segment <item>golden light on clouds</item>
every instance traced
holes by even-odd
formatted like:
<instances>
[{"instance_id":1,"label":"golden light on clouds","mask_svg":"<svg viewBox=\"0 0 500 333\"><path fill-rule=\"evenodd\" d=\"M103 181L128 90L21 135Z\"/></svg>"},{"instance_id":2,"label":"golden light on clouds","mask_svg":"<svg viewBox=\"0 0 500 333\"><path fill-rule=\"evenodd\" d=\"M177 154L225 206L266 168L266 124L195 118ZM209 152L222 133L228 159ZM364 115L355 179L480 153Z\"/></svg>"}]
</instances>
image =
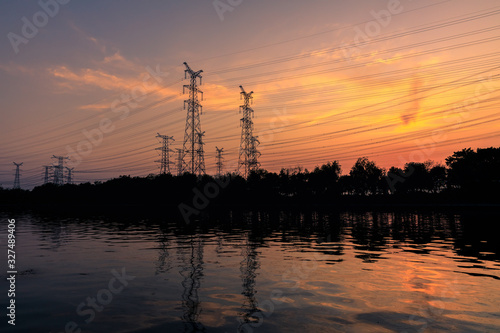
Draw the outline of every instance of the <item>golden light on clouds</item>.
<instances>
[{"instance_id":1,"label":"golden light on clouds","mask_svg":"<svg viewBox=\"0 0 500 333\"><path fill-rule=\"evenodd\" d=\"M46 30L27 44L19 55L10 54L7 47L0 52L0 74L5 76L4 84L5 116L1 164L10 172L10 160L26 160L33 184L37 183L35 171L48 162L51 154L64 154L68 145L74 147L87 138L83 133L98 127L101 119L110 118L115 126L79 165L80 170L95 171L102 178L109 178L123 172L139 175L157 172L155 144L157 132L175 137L174 149L182 147L186 116L183 87L188 81L184 79L184 60L195 70L202 70L203 111L201 128L205 133L207 172L215 171L215 147L224 147L226 162L237 162L240 139L240 84L248 91L254 91L255 133L259 135L262 167L272 171L300 165L310 168L332 160L338 160L346 173L357 157L367 156L386 169L394 165L402 167L410 154L421 152L420 142L430 142L425 158L441 162L454 151L469 146L499 146L500 138L492 134L498 127L498 97L500 66L497 4L491 0L473 4L462 0L461 5L405 2L400 13L391 16L390 23L384 26L370 13L388 9L373 2L355 5L326 2L310 4L303 10L315 12L314 17L298 16L293 19L272 15L278 8L271 4L254 29L241 29L252 15L239 8L233 12L235 20L219 21L217 15L200 18L199 26L185 27L177 16L165 12L165 18L150 25L132 18L124 23L122 15L109 20L86 21L76 12L62 20L53 20ZM356 42L359 31L376 23L380 25L378 33L365 35L363 44ZM440 130L447 134L436 139L435 133Z\"/></svg>"}]
</instances>

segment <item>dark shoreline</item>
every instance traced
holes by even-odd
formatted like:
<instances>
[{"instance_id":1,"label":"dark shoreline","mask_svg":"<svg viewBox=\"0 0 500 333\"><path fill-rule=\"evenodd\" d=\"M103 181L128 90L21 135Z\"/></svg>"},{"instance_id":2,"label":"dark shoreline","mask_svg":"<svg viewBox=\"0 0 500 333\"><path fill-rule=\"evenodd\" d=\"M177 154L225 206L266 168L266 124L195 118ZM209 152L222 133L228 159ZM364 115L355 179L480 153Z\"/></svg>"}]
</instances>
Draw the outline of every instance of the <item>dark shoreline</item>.
<instances>
[{"instance_id":1,"label":"dark shoreline","mask_svg":"<svg viewBox=\"0 0 500 333\"><path fill-rule=\"evenodd\" d=\"M359 203L304 203L300 205L287 203L289 204L222 204L216 203L201 210L195 216L214 213L232 211L273 211L277 210L286 211L399 211L439 211L444 212L455 211L459 212L466 211L473 211L482 210L487 211L500 212L500 203L482 203L472 202L450 203L371 203L367 202ZM69 215L77 214L90 215L101 214L120 215L124 214L134 216L140 215L147 216L169 216L182 217L180 212L179 205L164 205L160 206L143 204L69 204L60 205L54 204L27 204L19 203L17 204L0 204L0 212L21 213L41 213Z\"/></svg>"}]
</instances>

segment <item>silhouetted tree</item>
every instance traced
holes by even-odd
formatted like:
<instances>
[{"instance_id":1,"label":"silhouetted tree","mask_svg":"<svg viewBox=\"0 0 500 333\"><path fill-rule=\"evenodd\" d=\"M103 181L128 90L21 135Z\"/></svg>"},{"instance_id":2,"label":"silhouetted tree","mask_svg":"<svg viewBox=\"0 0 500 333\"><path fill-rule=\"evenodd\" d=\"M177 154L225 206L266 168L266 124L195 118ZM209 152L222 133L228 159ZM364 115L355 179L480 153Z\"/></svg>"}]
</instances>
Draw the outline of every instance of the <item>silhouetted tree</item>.
<instances>
[{"instance_id":1,"label":"silhouetted tree","mask_svg":"<svg viewBox=\"0 0 500 333\"><path fill-rule=\"evenodd\" d=\"M340 191L342 195L351 195L355 194L355 188L352 179L353 178L349 175L342 175L339 179L338 184L339 182Z\"/></svg>"},{"instance_id":2,"label":"silhouetted tree","mask_svg":"<svg viewBox=\"0 0 500 333\"><path fill-rule=\"evenodd\" d=\"M388 171L386 177L385 177L388 189L392 194L397 193L401 194L402 193L406 193L408 189L404 186L403 186L407 176L408 176L403 169L396 167L392 166Z\"/></svg>"},{"instance_id":3,"label":"silhouetted tree","mask_svg":"<svg viewBox=\"0 0 500 333\"><path fill-rule=\"evenodd\" d=\"M338 161L333 161L325 164L320 167L317 166L309 175L309 179L308 179L311 190L314 194L321 196L332 196L337 194L341 191L339 191L338 181L340 177L341 171L340 165Z\"/></svg>"},{"instance_id":4,"label":"silhouetted tree","mask_svg":"<svg viewBox=\"0 0 500 333\"><path fill-rule=\"evenodd\" d=\"M323 203L348 202L350 195L379 196L372 202L383 202L383 195L389 193L399 195L401 200L424 201L432 202L436 199L447 202L465 199L471 202L486 202L500 200L500 148L489 148L473 150L469 148L457 152L446 158L446 167L429 161L407 163L403 169L391 167L385 176L385 170L380 168L366 157L360 157L352 167L348 175L341 176L341 168L338 160L316 167L311 173L300 167L280 170L279 174L261 169L251 172L247 180L235 173L215 178L208 175L201 177L186 173L179 176L151 174L145 177L134 177L123 175L105 182L98 181L76 185L63 185L47 184L36 187L31 191L0 189L0 204L11 205L21 203L62 206L82 205L113 206L148 205L160 208L167 206L176 206L180 203L192 204L195 199L200 202L202 193L209 199L210 205L261 205ZM373 200L366 198L366 203Z\"/></svg>"},{"instance_id":5,"label":"silhouetted tree","mask_svg":"<svg viewBox=\"0 0 500 333\"><path fill-rule=\"evenodd\" d=\"M500 166L500 148L495 148L491 147L491 148L473 150L469 148L456 152L453 155L446 158L446 163L449 168L449 181L451 185L457 185L461 187L468 187L480 184L486 184L498 182L500 178L499 174Z\"/></svg>"},{"instance_id":6,"label":"silhouetted tree","mask_svg":"<svg viewBox=\"0 0 500 333\"><path fill-rule=\"evenodd\" d=\"M438 193L445 189L446 185L447 170L445 166L438 164L432 167L429 172L432 180L432 190L434 193Z\"/></svg>"},{"instance_id":7,"label":"silhouetted tree","mask_svg":"<svg viewBox=\"0 0 500 333\"><path fill-rule=\"evenodd\" d=\"M350 174L354 188L354 192L359 195L370 195L381 193L383 188L386 187L382 183L383 178L385 174L385 171L377 166L374 162L369 160L365 157L360 157L356 162L352 168Z\"/></svg>"},{"instance_id":8,"label":"silhouetted tree","mask_svg":"<svg viewBox=\"0 0 500 333\"><path fill-rule=\"evenodd\" d=\"M433 186L432 178L430 174L430 170L432 166L432 161L427 161L423 163L417 162L408 162L405 166L404 172L407 176L403 184L406 189L405 193L406 192L429 192L432 190Z\"/></svg>"}]
</instances>

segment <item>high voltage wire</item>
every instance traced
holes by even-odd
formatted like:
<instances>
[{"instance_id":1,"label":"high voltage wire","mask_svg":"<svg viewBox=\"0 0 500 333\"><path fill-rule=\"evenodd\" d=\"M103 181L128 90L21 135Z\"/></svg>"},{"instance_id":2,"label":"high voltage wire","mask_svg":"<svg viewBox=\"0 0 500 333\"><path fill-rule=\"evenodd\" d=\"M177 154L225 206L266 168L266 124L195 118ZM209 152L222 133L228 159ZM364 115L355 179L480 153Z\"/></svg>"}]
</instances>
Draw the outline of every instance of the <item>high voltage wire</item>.
<instances>
[{"instance_id":1,"label":"high voltage wire","mask_svg":"<svg viewBox=\"0 0 500 333\"><path fill-rule=\"evenodd\" d=\"M45 127L37 132L36 129L30 132L34 135L38 135L44 132L49 131L53 129L57 129L61 125L68 126L76 124L80 124L83 122L92 120L96 118L99 118L102 114L99 112L90 115L83 119L74 119L70 122L64 121L59 123L60 125L56 123L51 122L52 127ZM31 124L23 125L23 129L30 128L31 126L35 126L39 128L41 124L45 123L57 118L68 115L67 111L56 115L46 117L41 120ZM156 89L141 96L146 98L158 93L167 88L182 82L182 79L161 86ZM104 100L110 100L114 97L130 91L121 91L101 99L96 102L92 102L91 105ZM12 132L17 130L15 128L11 128L6 131L6 133ZM111 109L111 101L106 109L107 110Z\"/></svg>"},{"instance_id":2,"label":"high voltage wire","mask_svg":"<svg viewBox=\"0 0 500 333\"><path fill-rule=\"evenodd\" d=\"M500 138L500 133L492 133L487 135L480 135L461 138L456 138L432 143L431 147L442 147L449 146L452 144L460 143L464 141L474 141L486 139L496 138ZM326 160L351 159L360 157L359 153L354 153L349 152L344 154L328 154L300 160L302 162L306 161L310 162L317 161L323 157L324 162ZM369 154L371 156L377 156L383 153L391 154L408 152L417 153L424 150L424 148L412 146L398 149L390 148L392 149L385 149L377 151L374 151ZM275 160L279 162L284 160ZM428 149L426 146L425 149Z\"/></svg>"},{"instance_id":3,"label":"high voltage wire","mask_svg":"<svg viewBox=\"0 0 500 333\"><path fill-rule=\"evenodd\" d=\"M385 106L381 108L371 105L362 107L354 110L350 110L322 119L319 125L307 124L312 121L306 121L267 129L263 129L260 133L276 132L277 135L291 131L302 130L315 126L321 126L336 121L350 119L364 114L380 112L429 97L439 95L443 96L447 92L480 82L480 80L472 80L466 81L462 77L461 79L439 85L429 86L416 92L418 96L433 89L444 88L448 88L448 90L413 98L410 96L403 96L389 100L394 101L401 100L399 104ZM117 148L127 147L129 143L139 140L141 142L145 141L148 135L147 131L154 128L158 129L157 121L166 117L164 113L145 118L136 123L130 123L106 136L117 138L127 137L112 147L107 147L103 145L102 149L99 149L99 154L110 151L114 151L114 154L109 154L105 157L99 157L92 159L84 160L84 163L89 164L129 159L135 157L136 159L146 155L154 153L148 150L148 148L157 144L146 145L126 151L116 152ZM483 54L458 60L453 60L449 62L444 62L437 65L421 66L430 70L427 73L423 72L417 73L418 79L423 79L432 75L438 72L440 68L445 68L449 65L450 67L439 73L444 75L439 78L455 78L457 74L462 72L469 73L472 69L476 70L491 65L498 64L496 57L498 54L494 53ZM480 19L499 14L500 10L478 15L470 16L461 20L450 21L441 24L390 35L370 40L369 43L376 43L405 36L404 34L412 34L430 31L437 29ZM4 151L11 154L20 148L27 147L37 151L39 156L43 150L36 148L43 147L53 142L60 142L65 139L73 137L80 133L78 130L73 130L62 136L50 136L37 141L34 145L29 142L40 137L35 135L25 138L14 148ZM477 30L413 44L401 47L384 50L380 54L392 52L410 47L429 45L433 43L449 41L458 38L470 37L477 34L495 31L500 26L494 26ZM337 94L344 92L355 91L355 88L345 89L337 89L333 84L331 88L332 99L328 100L312 101L308 103L292 103L286 106L289 109L308 107L310 110L312 106L330 103L335 100L338 102L348 102L356 99L357 95L346 96L339 98L335 98ZM498 37L489 37L478 40L435 48L431 50L423 51L400 57L398 59L405 59L440 51L454 49L487 43L498 40ZM232 67L209 73L211 75L216 75L228 73L241 70L247 70L276 63L268 63L270 61L278 61L277 63L283 63L287 61L298 60L303 58L292 59L291 57L285 58L282 57L277 59L260 62L237 67ZM358 80L374 80L378 78L383 78L392 75L393 82L406 81L413 80L409 78L398 79L398 75L403 76L408 73L414 68L405 69L361 76L357 77ZM151 165L150 160L142 160L135 163L118 163L108 169L101 169L95 172L116 172L118 167L124 166L123 169L138 168L133 172L143 172L143 168ZM227 113L228 111L220 111L221 114L209 118L204 124L205 129L216 129L218 132L233 125L227 124L221 127L218 123L220 118L227 117L223 112ZM331 73L333 69L328 69L323 71L299 74L285 77L270 79L263 79L256 84L260 84L279 81L290 78L304 77L326 73ZM271 149L283 149L294 145L296 141L285 140L279 141L275 140L266 147L277 147ZM301 144L316 142L329 139L329 137L324 139L327 134L321 133L316 135L302 137L306 142ZM278 101L294 94L287 87L288 93L276 93L267 100L271 101ZM345 128L341 133L347 131L350 135L362 133L356 131L367 130L370 128L356 126ZM411 140L415 138L425 137L426 132L419 133L410 133L398 138L401 140ZM319 64L307 65L291 69L297 71L322 66L330 65L333 62L324 62ZM361 64L357 64L334 70L349 70L376 63L376 61L368 61ZM303 96L314 97L322 92L312 93L304 90L299 93L294 95L298 98ZM142 111L149 110L156 108L162 101L156 101L148 105L138 109ZM216 140L230 139L237 136L228 135L226 136L210 137L206 142L216 142ZM280 73L283 71L274 71L276 72L261 73L254 75L243 77L243 78L250 78L266 76ZM241 78L226 78L218 81L213 79L213 83L222 82L229 82L243 79ZM457 69L460 64L464 64L476 60L481 60L463 69ZM96 114L84 118L83 123L89 122L93 119L97 118L100 114ZM376 144L384 144L392 139L377 138ZM167 125L167 129L182 121L182 120L171 121ZM488 99L477 104L497 102L497 99ZM272 106L266 106L259 109L259 111L264 111L272 109ZM366 85L376 87L381 86L377 81ZM219 105L213 105L205 111L215 110ZM71 122L71 126L81 124L80 120ZM22 178L30 181L36 175L32 175ZM361 59L364 57L369 57L367 53L355 57ZM404 93L404 90L395 90L389 93ZM171 103L177 95L167 97ZM425 119L433 119L433 114L428 114ZM307 86L298 86L294 89L303 89ZM498 67L482 72L489 73ZM371 108L376 109L359 113L359 112ZM235 151L234 148L225 149L225 151ZM444 107L441 105L430 110L438 109ZM326 89L330 86L323 84L322 88ZM470 140L475 140L475 136L469 136ZM478 121L483 118L478 118L469 121ZM270 153L276 156L280 156L280 153ZM356 145L346 146L355 149ZM266 94L274 91L272 90L266 90ZM493 120L489 119L494 122L499 121L495 117ZM484 124L484 122L480 122L473 126ZM46 148L43 153L48 152L50 148ZM331 52L334 49L324 50L326 52ZM31 172L37 168L32 168L27 171ZM130 116L131 118L136 110L134 109ZM228 106L233 105L229 103L221 106ZM314 85L309 85L309 88L313 89ZM338 150L345 146L339 145ZM370 94L365 94L365 97L370 97ZM351 81L357 78L350 77ZM7 156L1 159L12 158ZM481 110L486 110L486 108L478 108ZM323 92L322 97L327 96ZM382 103L389 103L389 101L384 101ZM375 143L371 143L367 145L375 145ZM362 147L357 151L363 151ZM316 108L312 107L313 110L319 110ZM343 115L347 116L344 118L340 117ZM158 92L151 92L152 95ZM300 140L298 138L290 140ZM263 144L264 149L267 144ZM316 154L322 154L321 151ZM306 56L310 57L311 53ZM374 124L368 126L373 127ZM93 128L91 124L89 128ZM352 152L357 150L350 150Z\"/></svg>"},{"instance_id":4,"label":"high voltage wire","mask_svg":"<svg viewBox=\"0 0 500 333\"><path fill-rule=\"evenodd\" d=\"M440 28L484 18L487 17L500 14L500 10L496 10L488 13L472 16L468 18L454 21L433 26L426 28L418 29L414 30L371 39L368 41L333 47L334 48L314 50L305 54L301 54L293 56L280 58L264 62L255 63L238 67L218 70L211 70L209 75L215 75L235 71L245 70L267 65L274 65L278 63L306 58L314 56L324 53L329 53L351 47L356 47L358 48L365 45L412 35L418 33L431 31ZM467 32L443 38L457 38L460 36L466 36L472 34L477 33L483 29L480 29L474 32ZM485 28L484 29L496 29L497 25L493 27ZM435 40L433 40L425 43L431 43ZM422 43L416 43L417 46ZM340 61L346 61L344 58Z\"/></svg>"},{"instance_id":5,"label":"high voltage wire","mask_svg":"<svg viewBox=\"0 0 500 333\"><path fill-rule=\"evenodd\" d=\"M354 112L362 110L373 107L372 104L368 106L360 107L360 108L343 112L330 116L330 120L323 120L321 124L322 125L336 121L340 120L338 117L345 114L351 114ZM383 107L376 110L377 111L371 110L364 113L373 113L373 112L386 110L402 104L409 103L429 97L440 93L436 93L431 95L422 96L388 106ZM310 120L299 123L304 126L297 129L301 129L314 126L318 126L316 124L308 125L307 126L304 124L312 122ZM275 127L270 131L275 132L281 130L285 127L291 127L287 125L283 127ZM484 71L473 74L466 77L466 78L478 75L489 71ZM482 80L476 80L478 81L473 81L462 85L462 86L469 85L473 83L477 83ZM384 103L397 100L402 98L395 98L387 101L382 102L379 104L384 104ZM462 78L454 81L464 80ZM359 116L359 113L354 115ZM348 117L347 118L352 117L352 115ZM347 119L346 118L340 118L341 119ZM291 130L297 130L296 128ZM279 133L284 132L283 130ZM431 90L430 88L426 90Z\"/></svg>"},{"instance_id":6,"label":"high voltage wire","mask_svg":"<svg viewBox=\"0 0 500 333\"><path fill-rule=\"evenodd\" d=\"M70 137L76 135L81 135L82 128L80 127L67 132L63 135L54 135L42 141L37 135L27 136L19 140L16 140L15 144L13 139L12 143L6 142L12 147L11 150L15 150L19 149L16 144L22 144L22 142L27 141L34 138L38 138L37 143L41 145L52 142L60 141L61 139ZM136 115L142 111L149 109L161 103L167 101L172 100L177 96L169 96L162 99L153 102L146 106L140 107L133 110L132 114L127 117L132 117ZM99 126L99 122L94 123L90 124L85 128L93 129ZM116 122L121 118L119 114L112 117L108 117L111 121Z\"/></svg>"},{"instance_id":7,"label":"high voltage wire","mask_svg":"<svg viewBox=\"0 0 500 333\"><path fill-rule=\"evenodd\" d=\"M168 97L165 99L170 100L174 98L176 97L174 96L170 96L172 97ZM24 140L28 139L29 138L24 138ZM144 108L142 109L146 109L148 108ZM140 110L135 110L138 111ZM163 100L165 100L164 98Z\"/></svg>"},{"instance_id":8,"label":"high voltage wire","mask_svg":"<svg viewBox=\"0 0 500 333\"><path fill-rule=\"evenodd\" d=\"M498 52L493 52L487 54L479 55L463 58L451 60L433 64L422 65L401 69L390 71L386 71L381 73L362 75L352 77L348 78L353 81L356 81L364 79L372 79L398 73L402 75L413 72L417 69L420 71L427 68L431 68L445 66L450 64L454 64L458 65L462 62L465 62L471 60L494 56L497 57L499 56ZM315 89L319 86L333 86L333 84L338 84L338 80L334 80L332 81L325 81L318 83L303 85L292 87L287 87L287 93L282 93L282 88L276 89L267 89L265 93L275 92L273 91L280 92L273 95L288 96L296 96L294 90L297 90L305 88ZM224 106L231 105L230 102L219 106ZM338 91L346 91L341 89Z\"/></svg>"},{"instance_id":9,"label":"high voltage wire","mask_svg":"<svg viewBox=\"0 0 500 333\"><path fill-rule=\"evenodd\" d=\"M362 68L374 62L374 60L362 63L341 67L337 67L313 72L308 72L306 73L267 79L259 81L252 81L248 82L244 79L256 77L263 75L269 75L269 73L257 74L244 77L239 77L221 80L218 82L230 82L234 81L245 82L245 84L249 84L253 85L265 83L276 82L292 79L302 78L315 75L326 74L330 74L334 72L349 70L349 69ZM500 37L489 37L477 41L461 43L450 46L445 46L429 50L417 52L410 54L398 56L397 59L400 60L430 54L441 51L449 51L463 47L467 47L489 42L500 40ZM283 71L274 73L277 75Z\"/></svg>"},{"instance_id":10,"label":"high voltage wire","mask_svg":"<svg viewBox=\"0 0 500 333\"><path fill-rule=\"evenodd\" d=\"M363 147L365 150L367 146L376 145L387 142L396 143L409 141L419 139L426 138L431 134L435 134L437 128L426 129L403 134L399 134L382 137L380 139L361 142L353 142L341 144L337 143L334 147L328 146L307 148L310 157L315 150L321 151L326 150L332 152L340 150L349 149L349 152L353 152L352 148ZM462 129L473 127L484 124L487 122L493 122L499 120L498 114L494 114L481 118L483 119L475 119L461 122L459 125L457 130L464 130ZM444 128L452 128L452 132L458 124L449 124L437 129L441 130ZM282 152L278 153L266 152L266 156L269 155L277 156L287 154ZM300 149L294 148L293 152L301 152L307 149ZM479 120L484 120L476 123L471 122L476 121ZM464 126L461 125L468 123L472 123Z\"/></svg>"},{"instance_id":11,"label":"high voltage wire","mask_svg":"<svg viewBox=\"0 0 500 333\"><path fill-rule=\"evenodd\" d=\"M363 125L352 128L343 129L317 135L313 135L303 136L299 138L289 139L280 141L276 141L272 143L268 144L263 143L262 146L263 148L271 146L279 145L283 146L288 143L303 142L313 142L322 141L330 139L335 138L335 135L339 136L340 135L344 136L348 134L350 135L363 133L393 127L399 125L401 121L398 122L396 117L395 121L391 123L384 122L384 124L376 127L373 125L378 125L378 123L367 125ZM425 117L421 115L419 117L420 120L428 118L432 118L432 114ZM485 101L481 101L476 104L487 102ZM443 111L449 111L453 109L448 109Z\"/></svg>"},{"instance_id":12,"label":"high voltage wire","mask_svg":"<svg viewBox=\"0 0 500 333\"><path fill-rule=\"evenodd\" d=\"M284 44L309 38L349 28L353 28L357 26L365 24L373 21L373 19L332 29L313 34L308 35L294 38L283 41L270 44L263 45L256 47L239 51L224 54L207 58L198 61L198 62L211 60L224 57L231 56L238 54L247 53L251 51L258 50ZM405 11L399 14L401 16L412 12L431 7L443 4L444 3L449 2L449 0L445 0L440 2L427 5L410 10ZM495 6L490 8L474 12L473 14L485 11L488 11L495 8L497 8L500 6ZM450 18L451 19L461 17L466 15L461 15ZM436 22L440 22L440 20Z\"/></svg>"}]
</instances>

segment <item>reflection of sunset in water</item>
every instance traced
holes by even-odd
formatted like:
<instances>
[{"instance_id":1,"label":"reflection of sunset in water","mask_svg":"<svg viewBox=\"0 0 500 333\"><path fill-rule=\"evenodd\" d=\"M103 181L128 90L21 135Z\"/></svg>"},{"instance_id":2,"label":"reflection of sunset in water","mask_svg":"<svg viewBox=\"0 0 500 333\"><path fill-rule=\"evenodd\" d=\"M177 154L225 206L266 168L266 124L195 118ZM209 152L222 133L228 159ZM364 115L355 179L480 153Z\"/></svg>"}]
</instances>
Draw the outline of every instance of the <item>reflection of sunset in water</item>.
<instances>
[{"instance_id":1,"label":"reflection of sunset in water","mask_svg":"<svg viewBox=\"0 0 500 333\"><path fill-rule=\"evenodd\" d=\"M34 319L39 327L59 330L68 319L82 322L83 318L75 315L75 306L90 293L101 289L109 278L111 268L126 267L128 273L137 277L91 324L81 327L90 332L114 331L119 332L150 332L145 328L193 332L202 331L213 332L258 330L263 332L290 331L399 331L497 331L500 325L494 309L499 309L499 250L494 235L486 229L471 236L470 228L488 224L498 218L495 214L390 213L258 212L235 212L230 215L222 214L215 225L208 221L188 227L129 217L102 221L93 219L63 220L26 215L18 221L20 244L19 253L24 259L22 270L34 272L23 277L19 300L28 305L21 314L28 319L40 310L39 304L43 299L45 319Z\"/></svg>"}]
</instances>

